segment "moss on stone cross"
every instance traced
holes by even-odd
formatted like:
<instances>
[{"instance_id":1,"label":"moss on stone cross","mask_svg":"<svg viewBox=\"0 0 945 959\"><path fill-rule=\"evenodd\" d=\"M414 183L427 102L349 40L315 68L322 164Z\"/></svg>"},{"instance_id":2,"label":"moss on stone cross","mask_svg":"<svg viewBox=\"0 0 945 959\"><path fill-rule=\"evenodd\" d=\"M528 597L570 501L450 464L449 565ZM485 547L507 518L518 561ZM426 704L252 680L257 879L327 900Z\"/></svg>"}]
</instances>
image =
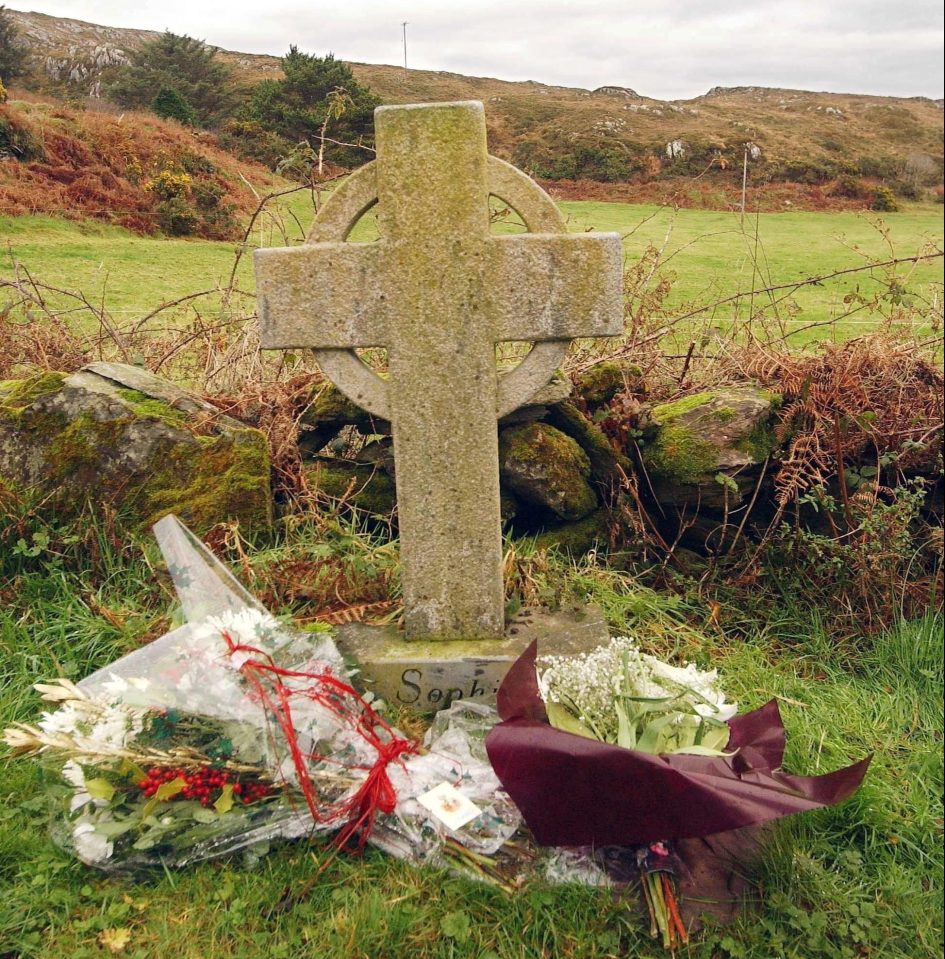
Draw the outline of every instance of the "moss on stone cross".
<instances>
[{"instance_id":1,"label":"moss on stone cross","mask_svg":"<svg viewBox=\"0 0 945 959\"><path fill-rule=\"evenodd\" d=\"M376 112L377 160L351 177L321 209L306 246L258 251L255 256L263 346L270 348L315 347L324 370L353 401L392 423L402 558L406 632L409 638L477 639L501 637L504 628L499 480L496 418L505 406L522 403L544 384L562 356L557 346L576 336L614 335L622 331L621 248L618 234L569 234L552 204L523 174L487 155L483 104L470 102L378 108ZM488 195L495 194L519 212L533 233L516 236L490 236ZM502 340L537 340L533 355L503 381L496 376L495 345ZM381 239L369 245L344 242L356 219L376 202ZM383 382L344 350L378 345L388 349L389 378ZM554 359L545 371L542 357Z\"/></svg>"}]
</instances>

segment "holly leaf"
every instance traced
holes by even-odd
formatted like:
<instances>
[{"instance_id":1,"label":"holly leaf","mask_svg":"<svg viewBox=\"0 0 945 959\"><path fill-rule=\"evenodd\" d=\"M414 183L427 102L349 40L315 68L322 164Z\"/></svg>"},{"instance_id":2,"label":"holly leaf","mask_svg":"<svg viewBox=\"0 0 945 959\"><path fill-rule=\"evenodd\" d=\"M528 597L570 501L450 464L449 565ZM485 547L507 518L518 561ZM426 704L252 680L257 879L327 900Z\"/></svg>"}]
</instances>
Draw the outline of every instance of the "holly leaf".
<instances>
[{"instance_id":1,"label":"holly leaf","mask_svg":"<svg viewBox=\"0 0 945 959\"><path fill-rule=\"evenodd\" d=\"M139 765L127 759L123 759L118 771L120 775L125 776L130 782L135 783L140 782L146 778L146 773Z\"/></svg>"},{"instance_id":2,"label":"holly leaf","mask_svg":"<svg viewBox=\"0 0 945 959\"><path fill-rule=\"evenodd\" d=\"M149 816L154 809L160 802L168 800L180 793L187 785L183 777L178 776L174 779L167 782L163 783L156 789L154 794L142 809L142 818Z\"/></svg>"},{"instance_id":3,"label":"holly leaf","mask_svg":"<svg viewBox=\"0 0 945 959\"><path fill-rule=\"evenodd\" d=\"M178 776L174 779L160 785L155 791L153 798L159 801L164 801L172 798L184 790L187 784L183 777Z\"/></svg>"},{"instance_id":4,"label":"holly leaf","mask_svg":"<svg viewBox=\"0 0 945 959\"><path fill-rule=\"evenodd\" d=\"M86 780L85 786L86 790L93 799L103 800L109 803L115 794L115 788L107 779L101 778Z\"/></svg>"}]
</instances>

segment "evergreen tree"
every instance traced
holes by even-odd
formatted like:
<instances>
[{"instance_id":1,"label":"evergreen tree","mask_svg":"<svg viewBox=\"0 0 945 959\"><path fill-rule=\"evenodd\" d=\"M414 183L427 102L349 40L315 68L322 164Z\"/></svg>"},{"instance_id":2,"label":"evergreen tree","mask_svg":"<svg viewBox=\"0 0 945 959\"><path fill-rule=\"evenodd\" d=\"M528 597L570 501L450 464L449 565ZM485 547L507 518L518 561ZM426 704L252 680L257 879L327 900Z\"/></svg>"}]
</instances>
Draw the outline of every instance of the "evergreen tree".
<instances>
[{"instance_id":1,"label":"evergreen tree","mask_svg":"<svg viewBox=\"0 0 945 959\"><path fill-rule=\"evenodd\" d=\"M18 41L18 32L4 5L0 5L0 85L8 85L10 81L26 72L27 51Z\"/></svg>"},{"instance_id":2,"label":"evergreen tree","mask_svg":"<svg viewBox=\"0 0 945 959\"><path fill-rule=\"evenodd\" d=\"M176 92L189 108L200 125L215 125L231 114L238 96L230 68L218 59L216 49L188 36L175 35L169 31L145 44L131 55L131 62L119 70L106 93L123 106L134 109L148 109L165 88Z\"/></svg>"},{"instance_id":3,"label":"evergreen tree","mask_svg":"<svg viewBox=\"0 0 945 959\"><path fill-rule=\"evenodd\" d=\"M245 118L260 129L278 135L286 149L306 141L317 156L345 165L356 165L368 159L363 150L341 144L373 143L373 110L381 101L356 80L348 65L329 54L323 57L302 53L293 45L282 59L283 79L262 81L255 89L245 111Z\"/></svg>"},{"instance_id":4,"label":"evergreen tree","mask_svg":"<svg viewBox=\"0 0 945 959\"><path fill-rule=\"evenodd\" d=\"M164 119L173 119L183 124L193 126L198 124L198 119L194 110L182 95L174 87L162 87L152 101L151 106L152 111Z\"/></svg>"}]
</instances>

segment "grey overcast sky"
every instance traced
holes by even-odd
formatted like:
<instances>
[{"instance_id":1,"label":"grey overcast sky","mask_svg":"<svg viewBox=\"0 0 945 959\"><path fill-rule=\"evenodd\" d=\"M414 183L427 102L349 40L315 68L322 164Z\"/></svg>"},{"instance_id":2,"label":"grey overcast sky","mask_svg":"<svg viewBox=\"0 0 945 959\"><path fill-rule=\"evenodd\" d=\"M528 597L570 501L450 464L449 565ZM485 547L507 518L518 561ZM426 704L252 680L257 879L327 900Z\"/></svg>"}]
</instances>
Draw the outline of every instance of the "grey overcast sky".
<instances>
[{"instance_id":1,"label":"grey overcast sky","mask_svg":"<svg viewBox=\"0 0 945 959\"><path fill-rule=\"evenodd\" d=\"M713 86L760 85L823 91L940 98L943 94L943 0L595 0L255 0L6 0L7 6L109 25L185 33L230 50L281 55L292 42L305 51L359 62L397 64L403 63L402 21L407 21L407 54L409 67L588 88L609 85L627 86L646 96L664 99L694 98Z\"/></svg>"}]
</instances>

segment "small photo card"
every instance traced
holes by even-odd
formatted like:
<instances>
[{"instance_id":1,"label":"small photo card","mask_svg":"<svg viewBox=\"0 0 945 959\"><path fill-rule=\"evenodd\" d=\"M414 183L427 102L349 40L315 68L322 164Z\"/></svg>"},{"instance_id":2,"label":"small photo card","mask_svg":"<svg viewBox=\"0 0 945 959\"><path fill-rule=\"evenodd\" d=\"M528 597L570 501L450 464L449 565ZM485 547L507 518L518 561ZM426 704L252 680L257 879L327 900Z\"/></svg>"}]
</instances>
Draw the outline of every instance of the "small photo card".
<instances>
[{"instance_id":1,"label":"small photo card","mask_svg":"<svg viewBox=\"0 0 945 959\"><path fill-rule=\"evenodd\" d=\"M443 782L418 797L418 802L450 829L457 830L477 817L481 811L472 801L462 794L448 782Z\"/></svg>"}]
</instances>

